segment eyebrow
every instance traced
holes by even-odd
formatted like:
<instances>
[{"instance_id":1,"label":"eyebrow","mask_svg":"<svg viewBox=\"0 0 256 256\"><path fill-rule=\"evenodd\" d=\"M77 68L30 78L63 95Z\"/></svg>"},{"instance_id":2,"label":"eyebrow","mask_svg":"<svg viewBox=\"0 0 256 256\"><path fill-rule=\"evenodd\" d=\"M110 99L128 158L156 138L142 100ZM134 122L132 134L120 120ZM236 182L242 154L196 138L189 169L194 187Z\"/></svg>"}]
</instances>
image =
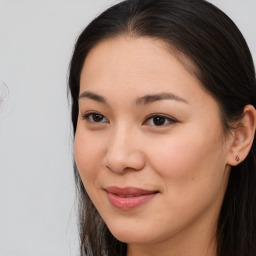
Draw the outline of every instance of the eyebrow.
<instances>
[{"instance_id":1,"label":"eyebrow","mask_svg":"<svg viewBox=\"0 0 256 256\"><path fill-rule=\"evenodd\" d=\"M171 93L162 92L164 93L152 94L146 95L142 97L136 99L136 105L144 105L152 103L157 101L164 100L174 100L180 102L187 103L188 105L188 101L186 99L182 98L181 97ZM106 99L102 96L99 95L92 92L85 91L79 95L79 99L84 98L88 98L97 101L101 103L108 104Z\"/></svg>"},{"instance_id":2,"label":"eyebrow","mask_svg":"<svg viewBox=\"0 0 256 256\"><path fill-rule=\"evenodd\" d=\"M105 98L97 94L91 92L85 91L79 95L79 99L83 98L87 98L97 101L101 103L105 103L106 104L107 102Z\"/></svg>"},{"instance_id":3,"label":"eyebrow","mask_svg":"<svg viewBox=\"0 0 256 256\"><path fill-rule=\"evenodd\" d=\"M154 94L146 95L142 97L137 99L136 102L137 105L148 104L152 103L156 101L165 100L174 100L180 102L187 103L188 105L188 101L182 98L181 97L171 93L169 93L163 92L165 93Z\"/></svg>"}]
</instances>

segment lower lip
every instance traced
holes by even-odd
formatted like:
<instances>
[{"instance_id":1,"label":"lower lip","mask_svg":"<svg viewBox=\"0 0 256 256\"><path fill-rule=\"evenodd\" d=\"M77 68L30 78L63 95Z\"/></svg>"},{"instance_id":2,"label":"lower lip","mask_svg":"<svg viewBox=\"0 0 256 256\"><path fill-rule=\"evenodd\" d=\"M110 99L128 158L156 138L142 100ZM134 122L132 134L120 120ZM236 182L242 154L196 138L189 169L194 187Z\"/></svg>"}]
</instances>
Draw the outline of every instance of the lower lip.
<instances>
[{"instance_id":1,"label":"lower lip","mask_svg":"<svg viewBox=\"0 0 256 256\"><path fill-rule=\"evenodd\" d=\"M119 210L130 210L134 209L138 207L155 197L157 193L150 194L133 197L121 197L115 194L109 193L108 191L107 195L110 202L113 206Z\"/></svg>"}]
</instances>

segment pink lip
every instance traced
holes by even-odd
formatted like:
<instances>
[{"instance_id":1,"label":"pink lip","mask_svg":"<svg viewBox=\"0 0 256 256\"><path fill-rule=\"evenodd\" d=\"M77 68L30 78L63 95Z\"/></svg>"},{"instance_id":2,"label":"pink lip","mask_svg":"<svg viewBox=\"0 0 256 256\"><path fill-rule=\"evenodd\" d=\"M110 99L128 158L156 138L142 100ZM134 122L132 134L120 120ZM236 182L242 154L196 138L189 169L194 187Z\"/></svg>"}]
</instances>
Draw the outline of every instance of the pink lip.
<instances>
[{"instance_id":1,"label":"pink lip","mask_svg":"<svg viewBox=\"0 0 256 256\"><path fill-rule=\"evenodd\" d=\"M159 191L153 191L141 189L140 188L130 187L121 188L112 186L113 187L106 187L105 190L107 193L108 198L111 204L116 208L120 210L131 210L138 207L153 198L158 192Z\"/></svg>"}]
</instances>

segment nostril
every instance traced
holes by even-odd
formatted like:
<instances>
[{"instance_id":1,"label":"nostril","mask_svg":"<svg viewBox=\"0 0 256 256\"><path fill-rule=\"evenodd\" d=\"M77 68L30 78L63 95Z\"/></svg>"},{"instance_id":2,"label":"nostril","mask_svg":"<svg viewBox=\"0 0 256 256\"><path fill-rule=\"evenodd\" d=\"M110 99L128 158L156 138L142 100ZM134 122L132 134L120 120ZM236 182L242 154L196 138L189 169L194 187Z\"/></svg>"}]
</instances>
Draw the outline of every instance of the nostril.
<instances>
[{"instance_id":1,"label":"nostril","mask_svg":"<svg viewBox=\"0 0 256 256\"><path fill-rule=\"evenodd\" d=\"M107 168L112 171L118 173L122 173L130 171L138 171L144 168L145 164L145 159L142 153L135 150L128 152L120 152L120 151L114 154L113 152L108 152L105 158L104 163L106 167Z\"/></svg>"}]
</instances>

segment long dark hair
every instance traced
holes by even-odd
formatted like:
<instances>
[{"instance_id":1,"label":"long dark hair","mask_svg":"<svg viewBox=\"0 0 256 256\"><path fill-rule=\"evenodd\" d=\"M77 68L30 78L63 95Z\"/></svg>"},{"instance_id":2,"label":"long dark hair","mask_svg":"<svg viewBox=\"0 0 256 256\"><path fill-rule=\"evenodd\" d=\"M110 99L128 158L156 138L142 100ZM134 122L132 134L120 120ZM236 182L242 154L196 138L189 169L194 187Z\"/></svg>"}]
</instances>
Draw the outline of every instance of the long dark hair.
<instances>
[{"instance_id":1,"label":"long dark hair","mask_svg":"<svg viewBox=\"0 0 256 256\"><path fill-rule=\"evenodd\" d=\"M135 37L150 37L160 39L166 43L173 49L189 58L194 64L197 70L191 71L201 82L205 88L218 102L221 109L221 118L225 131L231 130L230 123L241 119L244 108L248 103L256 107L256 84L254 64L249 50L244 38L238 28L221 10L204 0L128 0L117 4L107 10L91 22L80 35L76 43L70 65L69 88L72 99L72 118L74 133L75 135L78 115L78 103L80 74L85 59L88 53L95 45L103 40L121 35L127 35ZM230 177L218 221L217 234L217 256L256 256L256 145L254 140L252 147L246 159L236 167L232 167ZM127 255L127 245L114 238L106 226L87 194L79 175L75 163L74 165L79 202L79 218L81 246L81 255L104 256Z\"/></svg>"}]
</instances>

